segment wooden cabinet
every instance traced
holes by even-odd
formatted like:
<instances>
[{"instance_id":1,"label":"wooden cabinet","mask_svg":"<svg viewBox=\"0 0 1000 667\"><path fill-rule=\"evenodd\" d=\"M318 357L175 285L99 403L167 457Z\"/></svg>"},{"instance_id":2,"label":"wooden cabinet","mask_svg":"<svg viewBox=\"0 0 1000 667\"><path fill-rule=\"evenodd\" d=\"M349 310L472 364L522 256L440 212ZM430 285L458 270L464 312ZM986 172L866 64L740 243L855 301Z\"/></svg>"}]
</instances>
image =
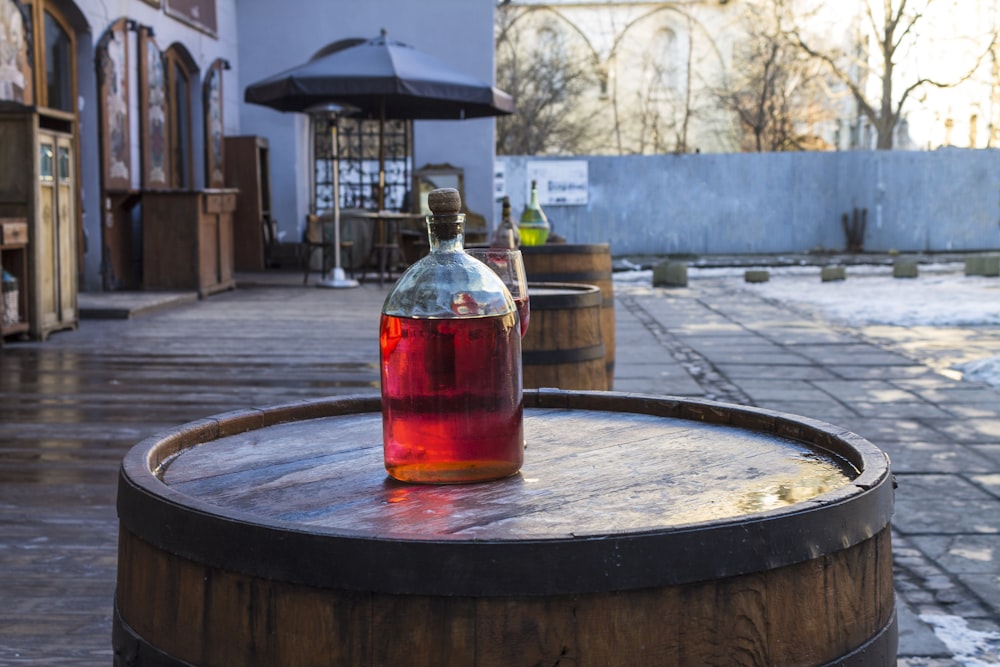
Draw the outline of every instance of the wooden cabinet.
<instances>
[{"instance_id":1,"label":"wooden cabinet","mask_svg":"<svg viewBox=\"0 0 1000 667\"><path fill-rule=\"evenodd\" d=\"M269 146L266 138L255 136L234 136L225 138L225 175L227 187L239 189L233 223L234 229L234 265L236 271L260 271L266 269L267 247L271 241L272 227L269 162Z\"/></svg>"},{"instance_id":2,"label":"wooden cabinet","mask_svg":"<svg viewBox=\"0 0 1000 667\"><path fill-rule=\"evenodd\" d=\"M28 333L30 327L28 303L29 288L27 247L28 229L27 221L23 219L0 218L0 275L13 278L13 281L3 280L3 290L0 302L0 344L5 336Z\"/></svg>"},{"instance_id":3,"label":"wooden cabinet","mask_svg":"<svg viewBox=\"0 0 1000 667\"><path fill-rule=\"evenodd\" d=\"M146 191L142 196L143 236L143 287L148 290L196 290L201 297L234 287L233 264L233 214L236 208L237 191L228 189L198 191Z\"/></svg>"},{"instance_id":4,"label":"wooden cabinet","mask_svg":"<svg viewBox=\"0 0 1000 667\"><path fill-rule=\"evenodd\" d=\"M76 327L78 323L77 293L78 289L77 204L74 142L71 119L28 111L0 112L0 165L21 165L25 167L0 169L0 217L24 218L27 222L28 237L27 254L27 301L29 332L34 339L44 340L52 331Z\"/></svg>"}]
</instances>

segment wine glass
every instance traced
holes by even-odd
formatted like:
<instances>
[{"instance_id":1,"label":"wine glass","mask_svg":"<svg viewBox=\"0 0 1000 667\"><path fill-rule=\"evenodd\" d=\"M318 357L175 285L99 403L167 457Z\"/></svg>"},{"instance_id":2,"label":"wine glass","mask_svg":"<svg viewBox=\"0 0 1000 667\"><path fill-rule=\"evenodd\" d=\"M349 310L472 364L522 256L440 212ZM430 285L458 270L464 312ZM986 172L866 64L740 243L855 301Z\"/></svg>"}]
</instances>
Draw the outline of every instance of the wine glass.
<instances>
[{"instance_id":1,"label":"wine glass","mask_svg":"<svg viewBox=\"0 0 1000 667\"><path fill-rule=\"evenodd\" d=\"M490 248L471 248L467 249L468 254L489 266L502 280L510 292L518 311L520 322L520 334L522 339L527 330L530 314L527 278L520 249L496 248Z\"/></svg>"}]
</instances>

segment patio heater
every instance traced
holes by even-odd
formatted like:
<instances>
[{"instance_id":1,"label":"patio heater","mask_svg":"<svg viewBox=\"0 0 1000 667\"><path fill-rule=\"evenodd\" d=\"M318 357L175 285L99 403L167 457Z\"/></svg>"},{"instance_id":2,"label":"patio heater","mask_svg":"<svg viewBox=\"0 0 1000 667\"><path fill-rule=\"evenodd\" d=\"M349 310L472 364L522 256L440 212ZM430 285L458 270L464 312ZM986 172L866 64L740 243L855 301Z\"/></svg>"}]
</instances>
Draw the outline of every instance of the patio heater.
<instances>
[{"instance_id":1,"label":"patio heater","mask_svg":"<svg viewBox=\"0 0 1000 667\"><path fill-rule=\"evenodd\" d=\"M334 261L333 274L331 280L322 280L317 283L318 287L339 289L359 287L359 281L347 278L341 263L340 220L339 159L339 145L338 128L339 112L343 112L346 107L338 105L326 105L319 108L311 108L309 112L324 111L331 114L334 122L330 122L332 162L333 215L334 245Z\"/></svg>"}]
</instances>

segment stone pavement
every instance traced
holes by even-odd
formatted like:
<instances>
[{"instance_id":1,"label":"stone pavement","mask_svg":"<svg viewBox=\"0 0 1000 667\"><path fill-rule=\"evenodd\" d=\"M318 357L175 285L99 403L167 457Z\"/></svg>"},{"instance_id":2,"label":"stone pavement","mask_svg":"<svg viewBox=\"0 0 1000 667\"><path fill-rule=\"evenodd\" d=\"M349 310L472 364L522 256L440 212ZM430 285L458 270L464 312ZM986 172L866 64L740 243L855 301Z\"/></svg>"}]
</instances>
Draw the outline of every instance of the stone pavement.
<instances>
[{"instance_id":1,"label":"stone pavement","mask_svg":"<svg viewBox=\"0 0 1000 667\"><path fill-rule=\"evenodd\" d=\"M687 288L667 289L616 283L616 391L651 392L753 405L823 420L848 429L870 440L889 455L898 484L893 525L895 580L900 628L900 665L942 667L1000 664L1000 389L948 377L933 370L931 361L915 357L911 338L903 330L899 346L885 326L876 340L859 330L831 325L811 315L762 299L727 279L690 281ZM980 332L1000 355L1000 329Z\"/></svg>"}]
</instances>

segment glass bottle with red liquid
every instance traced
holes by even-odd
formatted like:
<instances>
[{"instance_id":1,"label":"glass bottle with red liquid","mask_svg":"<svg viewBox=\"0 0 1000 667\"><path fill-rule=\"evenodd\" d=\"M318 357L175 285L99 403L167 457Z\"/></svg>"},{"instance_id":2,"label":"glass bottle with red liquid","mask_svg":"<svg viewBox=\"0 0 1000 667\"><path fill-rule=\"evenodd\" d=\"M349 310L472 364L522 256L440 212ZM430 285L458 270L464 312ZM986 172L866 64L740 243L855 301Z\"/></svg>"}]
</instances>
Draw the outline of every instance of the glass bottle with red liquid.
<instances>
[{"instance_id":1,"label":"glass bottle with red liquid","mask_svg":"<svg viewBox=\"0 0 1000 667\"><path fill-rule=\"evenodd\" d=\"M406 270L385 300L380 321L380 350L384 459L387 472L394 478L409 482L432 483L464 483L497 479L515 474L522 466L524 442L520 335L518 314L513 299L499 277L464 251L464 222L458 190L442 189L431 192L427 201L432 213L427 218L430 253Z\"/></svg>"}]
</instances>

